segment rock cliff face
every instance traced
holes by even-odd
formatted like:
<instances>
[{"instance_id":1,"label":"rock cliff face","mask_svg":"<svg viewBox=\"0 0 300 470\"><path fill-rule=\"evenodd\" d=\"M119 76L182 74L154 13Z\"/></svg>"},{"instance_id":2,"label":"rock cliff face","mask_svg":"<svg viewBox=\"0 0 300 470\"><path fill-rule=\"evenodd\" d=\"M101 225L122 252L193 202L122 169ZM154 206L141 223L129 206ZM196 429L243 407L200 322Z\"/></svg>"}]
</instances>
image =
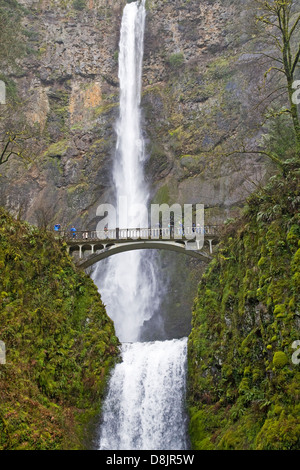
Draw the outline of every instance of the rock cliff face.
<instances>
[{"instance_id":1,"label":"rock cliff face","mask_svg":"<svg viewBox=\"0 0 300 470\"><path fill-rule=\"evenodd\" d=\"M114 137L113 124L116 116L118 99L117 63L116 58L122 2L102 1L81 3L57 1L25 2L27 8L23 13L23 26L31 51L17 62L16 71L8 70L8 75L13 76L22 106L14 105L20 120L35 129L39 143L28 169L20 168L19 162L14 162L6 169L4 181L1 182L2 202L11 209L24 208L26 218L36 223L35 212L38 207L46 209L49 205L56 208L51 215L57 214L62 223L66 224L72 221L78 224L82 216L89 220L95 213L95 206L110 186L110 171Z\"/></svg>"},{"instance_id":2,"label":"rock cliff face","mask_svg":"<svg viewBox=\"0 0 300 470\"><path fill-rule=\"evenodd\" d=\"M247 2L196 0L149 0L145 44L143 96L144 126L149 158L146 169L155 202L205 203L209 220L220 221L230 215L266 172L265 162L248 157L221 157L222 150L234 147L234 142L242 136L251 141L257 138L255 127L257 120L252 108L256 102L258 85L263 74L257 65L256 55L244 54L255 32ZM36 132L38 144L34 146L32 160L25 168L15 160L6 166L1 182L1 203L11 210L22 208L25 218L36 223L36 210L53 208L51 217L56 216L62 224L94 225L97 205L101 202L110 200L112 159L115 141L114 125L118 112L118 45L121 16L125 1L99 0L18 0L22 7L22 27L27 46L27 54L19 58L3 71L6 78L15 84L16 96L10 96L9 101L14 107L14 112L5 110L19 126L26 124Z\"/></svg>"},{"instance_id":3,"label":"rock cliff face","mask_svg":"<svg viewBox=\"0 0 300 470\"><path fill-rule=\"evenodd\" d=\"M148 159L145 170L152 193L152 201L158 203L205 203L207 223L218 223L237 214L241 203L270 170L269 163L259 157L243 155L221 156L237 149L237 142L251 144L259 139L258 131L259 113L256 108L264 70L252 50L263 47L256 32L250 1L176 0L148 0L143 77L142 109ZM12 0L13 8L21 8L20 31L27 49L3 68L1 78L9 85L8 104L3 111L6 118L0 125L19 129L25 127L37 137L30 141L31 160L24 163L14 158L1 167L0 204L33 223L46 218L51 224L58 221L65 227L75 224L79 228L94 228L97 222L96 211L99 204L112 201L112 182L111 171L115 145L114 125L118 115L119 90L118 85L118 47L121 18L125 0ZM194 268L187 259L181 260L169 288L173 298L172 312L179 318L178 331L182 332L182 314L189 315L198 277L194 274L203 268ZM174 256L166 254L162 262L165 266L174 265ZM191 291L190 302L185 294ZM178 290L178 275L182 285Z\"/></svg>"},{"instance_id":4,"label":"rock cliff face","mask_svg":"<svg viewBox=\"0 0 300 470\"><path fill-rule=\"evenodd\" d=\"M243 54L243 44L247 43L254 31L247 31L246 22L250 12L245 1L242 6L240 2L182 1L168 2L152 1L149 16L146 42L144 107L146 112L147 131L151 141L148 167L158 191L157 198L172 201L195 203L202 201L211 210L211 216L219 220L244 198L251 185L250 180L260 179L264 171L258 161L243 157L243 162L235 157L220 158L221 149L234 147L234 142L243 135L249 138L257 137L253 127L255 123L252 110L259 74L253 56ZM216 208L222 208L221 213Z\"/></svg>"}]
</instances>

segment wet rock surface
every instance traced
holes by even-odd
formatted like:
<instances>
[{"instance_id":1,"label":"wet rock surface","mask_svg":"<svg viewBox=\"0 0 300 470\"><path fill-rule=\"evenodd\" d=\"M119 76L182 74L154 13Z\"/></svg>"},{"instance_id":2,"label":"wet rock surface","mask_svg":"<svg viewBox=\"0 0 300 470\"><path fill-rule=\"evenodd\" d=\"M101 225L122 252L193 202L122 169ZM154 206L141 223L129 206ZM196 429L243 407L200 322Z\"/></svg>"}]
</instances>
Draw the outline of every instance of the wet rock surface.
<instances>
[{"instance_id":1,"label":"wet rock surface","mask_svg":"<svg viewBox=\"0 0 300 470\"><path fill-rule=\"evenodd\" d=\"M142 109L148 159L146 165L147 179L152 188L153 197L159 200L162 193L169 196L157 202L204 203L208 208L221 207L235 209L251 190L251 181L259 182L266 172L266 162L252 156L228 157L225 162L222 152L226 146L231 148L242 134L255 140L258 136L253 129L258 116L251 113L258 82L262 79L255 55L244 51L243 46L250 38L248 3L199 1L176 0L171 2L160 0L148 0L144 60ZM30 51L22 58L17 60L18 74L11 68L5 72L16 84L19 100L14 113L17 119L37 132L38 144L30 165L20 169L20 163L12 160L4 169L0 192L1 203L13 211L22 206L26 207L24 216L34 224L36 207L56 204L53 216L59 214L61 223L83 225L94 219L97 205L111 198L111 169L115 143L114 127L118 114L118 45L120 24L124 1L100 0L86 0L81 8L76 7L76 2L53 0L19 0L25 8L22 23ZM224 216L216 210L218 220Z\"/></svg>"}]
</instances>

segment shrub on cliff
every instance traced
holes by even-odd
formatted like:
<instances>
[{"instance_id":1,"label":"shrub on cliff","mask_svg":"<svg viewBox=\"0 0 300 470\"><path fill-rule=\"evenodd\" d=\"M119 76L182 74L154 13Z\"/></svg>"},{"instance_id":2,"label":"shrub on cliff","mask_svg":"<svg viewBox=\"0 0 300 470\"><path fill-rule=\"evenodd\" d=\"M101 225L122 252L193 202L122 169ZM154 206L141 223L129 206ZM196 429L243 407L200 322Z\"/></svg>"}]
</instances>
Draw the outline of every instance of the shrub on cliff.
<instances>
[{"instance_id":1,"label":"shrub on cliff","mask_svg":"<svg viewBox=\"0 0 300 470\"><path fill-rule=\"evenodd\" d=\"M173 69L177 69L181 67L183 65L184 61L184 56L182 52L178 53L175 53L169 56L168 61L169 66Z\"/></svg>"},{"instance_id":2,"label":"shrub on cliff","mask_svg":"<svg viewBox=\"0 0 300 470\"><path fill-rule=\"evenodd\" d=\"M86 7L86 0L73 0L73 7L77 10L81 11L85 9Z\"/></svg>"},{"instance_id":3,"label":"shrub on cliff","mask_svg":"<svg viewBox=\"0 0 300 470\"><path fill-rule=\"evenodd\" d=\"M84 273L76 270L66 251L66 247L52 236L27 224L15 220L0 208L0 339L6 345L6 364L0 364L0 449L45 449L82 448L85 426L91 417L98 413L106 377L118 354L118 341L115 335L113 323L107 316L96 287Z\"/></svg>"}]
</instances>

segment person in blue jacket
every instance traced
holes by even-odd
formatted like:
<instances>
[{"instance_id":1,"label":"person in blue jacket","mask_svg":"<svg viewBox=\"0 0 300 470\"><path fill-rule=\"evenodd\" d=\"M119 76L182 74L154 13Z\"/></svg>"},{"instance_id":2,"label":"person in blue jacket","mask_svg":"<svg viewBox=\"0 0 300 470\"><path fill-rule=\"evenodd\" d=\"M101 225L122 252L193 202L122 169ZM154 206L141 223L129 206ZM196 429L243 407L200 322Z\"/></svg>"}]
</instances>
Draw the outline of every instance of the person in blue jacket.
<instances>
[{"instance_id":1,"label":"person in blue jacket","mask_svg":"<svg viewBox=\"0 0 300 470\"><path fill-rule=\"evenodd\" d=\"M72 236L72 238L75 238L76 236L76 229L73 225L71 229L70 229Z\"/></svg>"}]
</instances>

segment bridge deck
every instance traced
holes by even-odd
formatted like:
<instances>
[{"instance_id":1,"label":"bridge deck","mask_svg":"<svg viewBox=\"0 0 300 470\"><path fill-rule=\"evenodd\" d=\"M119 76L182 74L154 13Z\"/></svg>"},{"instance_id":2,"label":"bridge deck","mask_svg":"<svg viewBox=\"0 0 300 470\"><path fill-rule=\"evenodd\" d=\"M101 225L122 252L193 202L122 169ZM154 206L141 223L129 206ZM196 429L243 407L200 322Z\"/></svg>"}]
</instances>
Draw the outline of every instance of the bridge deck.
<instances>
[{"instance_id":1,"label":"bridge deck","mask_svg":"<svg viewBox=\"0 0 300 470\"><path fill-rule=\"evenodd\" d=\"M125 243L138 240L181 240L186 241L198 238L202 235L213 240L218 239L219 230L218 226L204 226L206 227L166 228L144 228L118 229L98 231L87 231L65 232L61 231L57 232L69 245L78 244L79 242L86 243L92 242L95 243L100 242L106 243L109 241L121 243Z\"/></svg>"}]
</instances>

